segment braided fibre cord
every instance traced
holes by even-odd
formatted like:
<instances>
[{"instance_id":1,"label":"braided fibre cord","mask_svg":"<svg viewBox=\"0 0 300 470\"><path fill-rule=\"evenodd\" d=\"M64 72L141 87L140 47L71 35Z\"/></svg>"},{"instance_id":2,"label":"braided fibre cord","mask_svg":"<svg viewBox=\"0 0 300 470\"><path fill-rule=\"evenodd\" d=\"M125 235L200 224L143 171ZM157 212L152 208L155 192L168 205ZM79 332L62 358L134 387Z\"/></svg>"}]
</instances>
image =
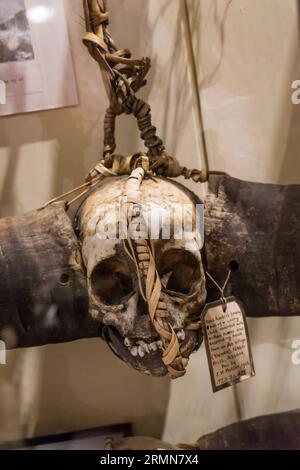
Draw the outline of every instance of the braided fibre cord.
<instances>
[{"instance_id":1,"label":"braided fibre cord","mask_svg":"<svg viewBox=\"0 0 300 470\"><path fill-rule=\"evenodd\" d=\"M146 76L150 68L150 59L146 57L139 59L132 59L130 51L126 49L118 50L108 30L109 18L105 0L83 0L86 28L86 33L83 38L83 42L91 55L99 64L110 102L104 118L104 142L103 157L105 166L111 168L113 164L114 152L116 148L115 135L115 127L116 117L121 114L133 114L136 118L141 137L148 151L151 170L159 175L167 177L177 177L182 175L187 179L191 179L195 182L205 182L208 178L208 170L189 169L180 165L176 159L166 154L162 139L156 135L156 127L152 124L151 109L150 105L136 96L137 91L146 84Z\"/></svg>"},{"instance_id":2,"label":"braided fibre cord","mask_svg":"<svg viewBox=\"0 0 300 470\"><path fill-rule=\"evenodd\" d=\"M104 123L104 157L114 152L115 148L115 120L117 115L124 114L132 114L136 117L141 136L151 156L159 155L163 152L164 148L162 140L156 134L156 128L152 125L151 116L151 109L149 105L142 100L137 98L135 94L138 90L146 84L145 77L149 70L150 66L150 59L146 58L135 60L131 59L131 54L128 49L118 50L107 29L108 23L108 14L105 1L101 6L99 0L84 0L84 8L87 32L82 40L87 47L91 55L99 64L101 69L110 80L109 89L110 106L106 112Z\"/></svg>"},{"instance_id":3,"label":"braided fibre cord","mask_svg":"<svg viewBox=\"0 0 300 470\"><path fill-rule=\"evenodd\" d=\"M188 360L182 357L180 350L180 346L175 332L168 320L169 315L162 294L162 287L159 275L156 268L154 244L152 240L148 239L148 228L140 210L136 211L135 207L141 203L141 193L140 189L145 173L144 168L139 167L133 170L127 181L125 192L127 204L127 219L130 230L127 238L124 242L124 249L135 264L139 287L141 295L148 306L148 310L151 321L163 344L163 354L162 359L167 368L170 378L177 378L184 375ZM132 236L132 229L137 236ZM148 158L143 161L149 161Z\"/></svg>"}]
</instances>

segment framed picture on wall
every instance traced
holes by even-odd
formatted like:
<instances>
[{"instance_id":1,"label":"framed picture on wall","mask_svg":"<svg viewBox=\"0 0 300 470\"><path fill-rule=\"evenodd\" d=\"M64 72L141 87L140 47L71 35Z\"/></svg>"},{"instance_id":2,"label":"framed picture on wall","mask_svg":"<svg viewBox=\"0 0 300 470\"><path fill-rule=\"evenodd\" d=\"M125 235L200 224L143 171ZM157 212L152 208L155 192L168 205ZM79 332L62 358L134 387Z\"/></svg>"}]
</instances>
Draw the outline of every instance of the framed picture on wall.
<instances>
[{"instance_id":1,"label":"framed picture on wall","mask_svg":"<svg viewBox=\"0 0 300 470\"><path fill-rule=\"evenodd\" d=\"M0 72L1 88L0 115L7 115L77 105L78 98L64 9L63 0L0 0Z\"/></svg>"}]
</instances>

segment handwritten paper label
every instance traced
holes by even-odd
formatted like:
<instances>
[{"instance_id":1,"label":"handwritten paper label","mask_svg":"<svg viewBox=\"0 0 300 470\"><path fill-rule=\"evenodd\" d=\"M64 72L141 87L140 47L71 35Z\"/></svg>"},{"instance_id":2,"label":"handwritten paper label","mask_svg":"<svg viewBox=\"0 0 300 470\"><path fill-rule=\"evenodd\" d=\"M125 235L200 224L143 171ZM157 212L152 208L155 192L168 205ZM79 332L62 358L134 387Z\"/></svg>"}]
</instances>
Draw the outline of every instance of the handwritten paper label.
<instances>
[{"instance_id":1,"label":"handwritten paper label","mask_svg":"<svg viewBox=\"0 0 300 470\"><path fill-rule=\"evenodd\" d=\"M204 309L202 315L202 323L207 355L209 366L213 390L215 392L244 380L255 375L254 368L245 316L241 303L232 297L226 299L226 309L223 302L218 301L207 304Z\"/></svg>"}]
</instances>

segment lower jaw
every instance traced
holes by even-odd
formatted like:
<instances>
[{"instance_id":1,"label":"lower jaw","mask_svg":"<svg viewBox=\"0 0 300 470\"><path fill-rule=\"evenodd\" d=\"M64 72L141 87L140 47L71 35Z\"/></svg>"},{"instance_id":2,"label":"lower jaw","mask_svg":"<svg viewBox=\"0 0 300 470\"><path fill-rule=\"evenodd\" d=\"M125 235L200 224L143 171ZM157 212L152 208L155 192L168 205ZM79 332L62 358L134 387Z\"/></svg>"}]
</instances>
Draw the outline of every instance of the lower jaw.
<instances>
[{"instance_id":1,"label":"lower jaw","mask_svg":"<svg viewBox=\"0 0 300 470\"><path fill-rule=\"evenodd\" d=\"M142 373L156 377L162 377L168 374L168 370L162 360L162 356L160 352L153 352L148 354L143 357L137 356L132 356L129 350L124 344L124 339L114 327L107 327L109 338L111 342L111 346L118 356L129 366ZM183 356L188 358L192 352L196 351L200 345L200 342L198 336L195 332L189 332L188 336L182 345L182 350Z\"/></svg>"}]
</instances>

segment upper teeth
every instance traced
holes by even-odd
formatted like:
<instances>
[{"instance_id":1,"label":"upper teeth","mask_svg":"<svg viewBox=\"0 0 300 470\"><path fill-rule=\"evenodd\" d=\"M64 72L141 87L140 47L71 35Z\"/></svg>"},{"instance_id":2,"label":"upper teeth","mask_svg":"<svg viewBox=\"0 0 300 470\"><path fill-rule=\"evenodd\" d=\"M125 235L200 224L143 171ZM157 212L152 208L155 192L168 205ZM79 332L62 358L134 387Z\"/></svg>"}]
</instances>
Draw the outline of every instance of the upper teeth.
<instances>
[{"instance_id":1,"label":"upper teeth","mask_svg":"<svg viewBox=\"0 0 300 470\"><path fill-rule=\"evenodd\" d=\"M152 351L156 351L158 347L157 344L157 342L154 342L149 345L149 349Z\"/></svg>"},{"instance_id":2,"label":"upper teeth","mask_svg":"<svg viewBox=\"0 0 300 470\"><path fill-rule=\"evenodd\" d=\"M147 353L149 353L149 348L150 344L145 343L144 341L138 341L139 347L142 350Z\"/></svg>"},{"instance_id":3,"label":"upper teeth","mask_svg":"<svg viewBox=\"0 0 300 470\"><path fill-rule=\"evenodd\" d=\"M182 340L183 342L185 338L185 333L183 329L179 331L178 330L177 335L178 339Z\"/></svg>"},{"instance_id":4,"label":"upper teeth","mask_svg":"<svg viewBox=\"0 0 300 470\"><path fill-rule=\"evenodd\" d=\"M163 348L163 344L161 340L156 341L151 343L147 343L144 341L140 340L134 345L133 341L126 337L124 340L124 344L129 350L132 355L136 357L138 354L140 357L144 357L146 353L147 354L151 353L152 350L154 352L158 350L156 349L161 349Z\"/></svg>"},{"instance_id":5,"label":"upper teeth","mask_svg":"<svg viewBox=\"0 0 300 470\"><path fill-rule=\"evenodd\" d=\"M134 344L134 341L129 339L130 338L125 337L124 341L124 345L128 348L131 354L136 357L137 356L144 357L145 355L163 348L163 343L161 340L155 341L151 343L146 343L146 342L142 340L138 340L136 344ZM185 332L183 329L177 332L177 336L179 340L184 341L185 337Z\"/></svg>"},{"instance_id":6,"label":"upper teeth","mask_svg":"<svg viewBox=\"0 0 300 470\"><path fill-rule=\"evenodd\" d=\"M135 346L131 348L130 351L133 356L137 356L138 354L138 348Z\"/></svg>"}]
</instances>

